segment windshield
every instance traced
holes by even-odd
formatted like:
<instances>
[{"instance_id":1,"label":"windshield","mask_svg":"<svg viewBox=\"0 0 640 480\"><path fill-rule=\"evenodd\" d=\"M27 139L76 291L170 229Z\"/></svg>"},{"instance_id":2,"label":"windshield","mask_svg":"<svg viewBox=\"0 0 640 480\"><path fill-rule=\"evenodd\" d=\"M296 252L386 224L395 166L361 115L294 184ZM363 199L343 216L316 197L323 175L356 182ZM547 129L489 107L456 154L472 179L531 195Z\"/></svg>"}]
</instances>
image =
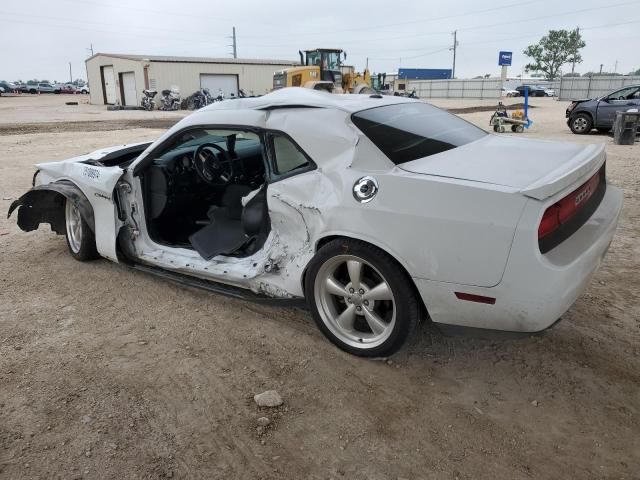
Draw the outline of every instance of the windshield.
<instances>
[{"instance_id":1,"label":"windshield","mask_svg":"<svg viewBox=\"0 0 640 480\"><path fill-rule=\"evenodd\" d=\"M454 115L426 103L416 102L377 107L358 112L352 115L352 122L396 165L408 162L439 153L461 146L479 139L487 135L485 131Z\"/></svg>"}]
</instances>

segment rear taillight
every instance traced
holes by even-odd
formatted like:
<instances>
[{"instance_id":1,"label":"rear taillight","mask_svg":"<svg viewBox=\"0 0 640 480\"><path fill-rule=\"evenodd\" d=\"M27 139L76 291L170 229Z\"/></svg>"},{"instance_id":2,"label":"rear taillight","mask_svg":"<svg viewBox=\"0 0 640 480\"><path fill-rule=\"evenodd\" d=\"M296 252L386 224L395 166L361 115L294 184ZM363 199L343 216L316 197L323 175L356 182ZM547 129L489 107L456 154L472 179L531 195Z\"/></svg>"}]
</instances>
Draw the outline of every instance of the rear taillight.
<instances>
[{"instance_id":1,"label":"rear taillight","mask_svg":"<svg viewBox=\"0 0 640 480\"><path fill-rule=\"evenodd\" d=\"M538 240L542 239L550 235L564 224L570 220L577 214L593 195L597 191L603 169L590 178L587 182L577 189L548 208L545 212L540 223L538 231Z\"/></svg>"},{"instance_id":2,"label":"rear taillight","mask_svg":"<svg viewBox=\"0 0 640 480\"><path fill-rule=\"evenodd\" d=\"M558 211L559 213L559 208L558 204L554 204L546 210L540 223L538 231L538 239L541 239L554 232L560 225Z\"/></svg>"}]
</instances>

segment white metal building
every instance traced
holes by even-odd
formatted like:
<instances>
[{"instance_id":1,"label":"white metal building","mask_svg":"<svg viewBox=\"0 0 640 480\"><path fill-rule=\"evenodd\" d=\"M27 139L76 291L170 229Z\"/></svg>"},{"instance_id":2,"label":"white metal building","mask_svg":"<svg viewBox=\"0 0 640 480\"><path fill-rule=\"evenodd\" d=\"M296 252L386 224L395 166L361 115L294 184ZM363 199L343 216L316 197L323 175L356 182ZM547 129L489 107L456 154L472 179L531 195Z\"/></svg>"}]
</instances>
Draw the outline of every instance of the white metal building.
<instances>
[{"instance_id":1,"label":"white metal building","mask_svg":"<svg viewBox=\"0 0 640 480\"><path fill-rule=\"evenodd\" d=\"M161 91L175 86L179 87L182 97L185 98L201 88L209 88L211 95L216 96L222 91L227 98L233 94L237 96L240 88L248 95L261 95L269 92L273 85L273 72L296 65L294 61L278 60L217 58L159 56L98 53L86 60L87 77L90 88L90 100L92 104L117 104L132 106L140 105L143 88L157 89L159 93L155 100L159 101Z\"/></svg>"}]
</instances>

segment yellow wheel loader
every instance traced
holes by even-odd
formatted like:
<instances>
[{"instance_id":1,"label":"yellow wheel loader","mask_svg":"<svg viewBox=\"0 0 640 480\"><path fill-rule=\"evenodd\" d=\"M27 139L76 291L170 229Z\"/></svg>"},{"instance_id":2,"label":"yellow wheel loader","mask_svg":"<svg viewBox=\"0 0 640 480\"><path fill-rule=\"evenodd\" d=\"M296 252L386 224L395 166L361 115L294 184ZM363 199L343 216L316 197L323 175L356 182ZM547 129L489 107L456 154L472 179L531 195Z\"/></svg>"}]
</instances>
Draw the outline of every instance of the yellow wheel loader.
<instances>
[{"instance_id":1,"label":"yellow wheel loader","mask_svg":"<svg viewBox=\"0 0 640 480\"><path fill-rule=\"evenodd\" d=\"M368 68L361 74L356 72L353 66L349 66L342 63L347 54L340 49L316 49L312 50L299 51L301 65L283 70L274 73L273 86L274 90L287 87L302 87L328 91L334 93L346 93L362 94L376 93L371 87L371 80Z\"/></svg>"}]
</instances>

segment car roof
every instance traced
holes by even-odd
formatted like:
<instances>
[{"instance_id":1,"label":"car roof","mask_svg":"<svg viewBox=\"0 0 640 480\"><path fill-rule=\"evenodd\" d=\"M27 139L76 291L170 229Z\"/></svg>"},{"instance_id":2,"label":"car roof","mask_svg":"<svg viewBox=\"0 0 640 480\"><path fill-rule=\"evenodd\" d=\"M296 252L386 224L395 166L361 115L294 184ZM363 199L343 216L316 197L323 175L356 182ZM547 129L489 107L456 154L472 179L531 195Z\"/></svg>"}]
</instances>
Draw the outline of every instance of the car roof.
<instances>
[{"instance_id":1,"label":"car roof","mask_svg":"<svg viewBox=\"0 0 640 480\"><path fill-rule=\"evenodd\" d=\"M214 103L200 110L203 114L207 112L216 112L224 110L266 110L280 108L293 108L300 107L336 109L351 113L375 107L394 104L419 102L419 100L396 96L390 96L375 94L337 94L300 87L291 87L280 89L260 97L241 98Z\"/></svg>"}]
</instances>

